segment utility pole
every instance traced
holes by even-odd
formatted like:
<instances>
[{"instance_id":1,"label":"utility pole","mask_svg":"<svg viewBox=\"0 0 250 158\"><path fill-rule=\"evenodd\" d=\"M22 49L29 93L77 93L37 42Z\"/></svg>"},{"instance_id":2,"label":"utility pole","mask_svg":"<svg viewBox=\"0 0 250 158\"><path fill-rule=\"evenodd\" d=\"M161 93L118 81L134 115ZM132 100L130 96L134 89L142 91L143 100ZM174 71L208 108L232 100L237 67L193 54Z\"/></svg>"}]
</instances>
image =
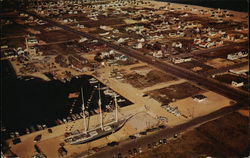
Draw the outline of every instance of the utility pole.
<instances>
[{"instance_id":1,"label":"utility pole","mask_svg":"<svg viewBox=\"0 0 250 158\"><path fill-rule=\"evenodd\" d=\"M101 103L102 105L101 101L100 88L100 84L98 85L99 89L99 98L98 103L100 111L100 122L101 128L103 131L103 123L102 112Z\"/></svg>"},{"instance_id":2,"label":"utility pole","mask_svg":"<svg viewBox=\"0 0 250 158\"><path fill-rule=\"evenodd\" d=\"M115 113L116 111L115 116L116 114L115 118L116 116L115 121L118 122L118 107L117 102L116 93L114 97L115 103Z\"/></svg>"},{"instance_id":3,"label":"utility pole","mask_svg":"<svg viewBox=\"0 0 250 158\"><path fill-rule=\"evenodd\" d=\"M86 135L87 133L86 120L85 112L84 99L83 93L83 89L81 88L82 102L82 109L84 121L84 129Z\"/></svg>"}]
</instances>

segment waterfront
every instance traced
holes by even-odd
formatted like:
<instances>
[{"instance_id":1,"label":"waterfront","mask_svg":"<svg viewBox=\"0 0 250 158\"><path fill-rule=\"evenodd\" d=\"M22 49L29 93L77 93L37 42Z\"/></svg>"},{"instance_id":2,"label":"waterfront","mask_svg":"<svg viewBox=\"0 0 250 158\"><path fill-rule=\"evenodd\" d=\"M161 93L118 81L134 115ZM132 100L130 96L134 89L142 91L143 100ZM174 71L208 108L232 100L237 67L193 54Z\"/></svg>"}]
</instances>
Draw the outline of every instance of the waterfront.
<instances>
[{"instance_id":1,"label":"waterfront","mask_svg":"<svg viewBox=\"0 0 250 158\"><path fill-rule=\"evenodd\" d=\"M152 133L162 134L164 139L185 131L198 125L226 114L241 107L236 102L246 103L247 92L235 87L231 83L223 84L215 80L213 75L223 72L229 74L228 69L246 65L246 49L247 37L248 27L246 19L248 16L244 13L193 6L155 2L131 1L121 5L119 1L112 1L105 6L100 2L85 5L70 1L52 3L48 1L45 5L27 8L19 12L10 12L6 15L5 28L9 28L10 24L17 27L16 22L34 32L39 33L29 38L29 42L36 41L34 45L37 49L28 50L24 48L16 50L17 44L13 41L14 29L10 29L11 34L7 34L6 46L3 46L7 56L10 60L17 77L9 71L9 75L5 75L5 89L9 91L4 103L9 102L14 104L4 104L3 106L12 106L5 120L5 125L17 138L6 140L4 154L13 157L39 157L42 153L48 157L73 157L88 156L97 152L96 157L105 157L104 152L108 151L113 141L119 143L118 149L114 147L106 156L122 157L130 155L130 148L134 150L141 148L148 144L154 145L162 136L151 137ZM132 116L120 130L108 136L80 145L72 145L64 139L70 134L81 133L86 130L89 135L98 135L98 131L91 131L99 128L103 123L105 131L108 123L116 118L122 119ZM33 128L39 128L38 124L45 124L50 128L23 135L20 130L26 129L26 124L17 130L13 124L24 123L22 116L31 117L27 120L34 120ZM134 104L113 110L113 96L118 94L124 96ZM89 111L92 116L82 120L79 114L82 100L79 94L82 86L84 91L85 109ZM103 113L98 116L98 91L101 90ZM121 144L127 143L132 135L136 137L142 137L140 142L136 140L126 147ZM173 129L173 132L162 133L160 126ZM123 102L124 98L117 96L117 102ZM77 17L72 23L68 23L72 17ZM21 37L20 43L28 42ZM27 34L27 30L23 28L22 33ZM118 43L126 38L128 42ZM19 131L22 134L18 136L15 131ZM9 51L13 49L16 55ZM8 120L12 120L12 127ZM61 149L67 153L60 153ZM9 87L8 82L13 82ZM62 9L66 13L60 13ZM236 60L232 61L232 55ZM118 93L112 92L109 88L113 90ZM84 24L82 20L86 20ZM229 110L221 110L225 108ZM19 117L15 117L18 113Z\"/></svg>"},{"instance_id":2,"label":"waterfront","mask_svg":"<svg viewBox=\"0 0 250 158\"><path fill-rule=\"evenodd\" d=\"M48 127L55 126L55 119L61 119L66 118L71 115L70 111L72 108L72 114L77 113L79 114L81 110L81 100L80 96L74 99L68 98L69 93L76 92L80 92L80 87L83 87L84 91L84 96L86 104L93 90L93 98L90 102L88 111L90 111L90 114L96 114L93 109L97 109L98 92L88 81L92 76L83 76L79 78L72 78L70 82L62 83L61 81L55 80L47 82L37 78L23 77L16 77L8 61L2 61L2 91L4 92L2 98L2 110L6 112L2 116L3 126L7 129L6 133L18 131L21 135L25 133L25 129L33 125L36 129L36 124L46 124ZM104 94L102 89L101 94L103 106L103 110L106 111L105 106L111 103L113 98ZM121 106L126 106L132 104L127 100L121 103L117 103ZM76 101L74 107L72 107L72 102ZM100 87L104 87L104 85L100 83Z\"/></svg>"}]
</instances>

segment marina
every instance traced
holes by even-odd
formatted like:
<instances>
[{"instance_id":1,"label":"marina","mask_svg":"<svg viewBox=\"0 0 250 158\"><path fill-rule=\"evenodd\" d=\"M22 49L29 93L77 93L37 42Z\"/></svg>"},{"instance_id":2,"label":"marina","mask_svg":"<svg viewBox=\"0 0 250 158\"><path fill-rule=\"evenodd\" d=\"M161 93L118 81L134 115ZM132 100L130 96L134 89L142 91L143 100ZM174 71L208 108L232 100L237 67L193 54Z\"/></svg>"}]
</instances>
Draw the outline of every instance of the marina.
<instances>
[{"instance_id":1,"label":"marina","mask_svg":"<svg viewBox=\"0 0 250 158\"><path fill-rule=\"evenodd\" d=\"M249 116L247 87L250 85L247 79L248 66L248 15L244 12L247 7L242 7L236 11L229 10L228 3L222 2L221 8L213 7L218 2L205 0L201 2L207 7L183 0L164 1L124 0L111 0L43 1L4 0L1 23L3 28L1 50L1 62L2 106L1 111L3 111L1 133L1 157L66 158L86 157L93 158L99 157L103 158L142 157L148 158L157 157L172 157L178 155L184 157L225 157L244 156L243 151L250 145L238 144L247 138L247 133L237 122L243 125L245 121L239 121L239 115ZM215 126L199 127L221 117L224 117L230 113L238 113L225 123L226 127ZM184 134L192 130L201 134L187 138ZM172 138L178 142L186 142L185 144L169 143ZM205 138L205 143L198 140L199 136ZM157 155L161 145L164 152ZM219 150L223 151L225 146L225 154L218 154ZM232 125L240 127L235 131ZM184 147L188 152L182 153ZM145 156L148 152L152 156ZM170 149L165 148L170 145Z\"/></svg>"},{"instance_id":2,"label":"marina","mask_svg":"<svg viewBox=\"0 0 250 158\"><path fill-rule=\"evenodd\" d=\"M70 82L64 83L60 83L60 81L54 81L54 80L47 82L41 80L33 77L19 77L15 78L14 74L10 81L9 78L3 81L8 85L11 82L17 81L18 86L24 86L31 85L25 88L29 88L29 94L22 94L18 92L18 89L12 88L15 92L22 95L21 99L25 100L27 108L32 108L28 110L21 110L16 116L24 116L24 122L19 121L12 122L6 120L10 120L9 116L4 116L4 122L9 124L2 125L8 129L4 133L6 138L17 137L11 133L14 131L19 131L20 135L28 134L37 131L46 129L55 126L63 124L77 120L83 118L83 114L81 111L81 100L79 96L75 98L67 98L66 96L73 92L80 93L80 87L86 87L84 99L87 101L86 106L85 116L90 116L98 114L94 111L97 109L98 88L95 87L100 83L100 92L102 96L103 103L102 110L105 111L109 111L113 109L108 109L105 107L112 107L111 105L113 101L111 96L103 92L109 88L107 87L94 78L90 76L82 76L77 78L73 78ZM46 113L47 118L40 118L35 115L29 115L29 110L31 111L34 104L38 104L39 113ZM109 89L109 91L112 91L112 95L116 94L120 98L117 100L123 100L123 102L117 102L123 106L127 106L132 103L121 96L117 94L113 91ZM42 104L35 100L31 100L33 94L35 98L41 98L45 97L48 102L48 100L52 101ZM54 93L55 94L60 95L60 97L49 96L43 93L48 90L49 89L54 90L50 94ZM38 91L32 89L32 85L39 85L43 88ZM19 104L11 102L9 109L15 108ZM15 97L21 97L20 95L7 94L6 98ZM4 66L9 73L10 69L8 63L5 61L1 62L6 62ZM61 88L57 91L55 87L59 87ZM45 111L47 109L51 107L52 109ZM58 105L57 101L62 103ZM57 100L63 100L63 102L59 101ZM46 90L46 84L48 89ZM11 90L11 87L7 88ZM29 120L26 123L25 120ZM42 122L40 120L46 120Z\"/></svg>"}]
</instances>

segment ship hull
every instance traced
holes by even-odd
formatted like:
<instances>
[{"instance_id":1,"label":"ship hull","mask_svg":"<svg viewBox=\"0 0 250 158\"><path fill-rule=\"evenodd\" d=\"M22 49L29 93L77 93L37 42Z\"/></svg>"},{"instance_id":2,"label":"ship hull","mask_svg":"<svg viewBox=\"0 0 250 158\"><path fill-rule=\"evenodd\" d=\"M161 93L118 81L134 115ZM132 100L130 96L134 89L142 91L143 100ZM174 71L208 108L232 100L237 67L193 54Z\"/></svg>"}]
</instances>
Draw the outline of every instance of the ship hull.
<instances>
[{"instance_id":1,"label":"ship hull","mask_svg":"<svg viewBox=\"0 0 250 158\"><path fill-rule=\"evenodd\" d=\"M65 142L70 144L73 145L82 144L90 142L107 136L112 134L113 133L114 133L121 129L124 125L126 121L127 120L116 122L113 124L109 125L107 125L111 127L111 129L107 131L103 130L100 128L99 128L95 130L92 131L96 131L98 134L92 137L90 136L81 137L84 139L82 140L79 138L81 138L80 134L78 135L72 136L68 136L71 138L65 138ZM106 127L105 125L104 128ZM78 137L79 139L77 139Z\"/></svg>"}]
</instances>

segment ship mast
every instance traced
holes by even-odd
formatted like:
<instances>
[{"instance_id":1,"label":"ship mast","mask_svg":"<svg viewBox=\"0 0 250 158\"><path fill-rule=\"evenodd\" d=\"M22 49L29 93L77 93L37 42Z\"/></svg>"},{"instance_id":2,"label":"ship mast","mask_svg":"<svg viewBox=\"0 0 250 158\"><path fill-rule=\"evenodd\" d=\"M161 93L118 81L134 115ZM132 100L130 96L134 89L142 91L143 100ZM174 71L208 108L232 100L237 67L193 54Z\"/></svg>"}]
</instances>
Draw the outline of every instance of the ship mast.
<instances>
[{"instance_id":1,"label":"ship mast","mask_svg":"<svg viewBox=\"0 0 250 158\"><path fill-rule=\"evenodd\" d=\"M115 106L115 110L116 114L115 112L116 119L115 117L115 122L118 122L118 114L117 109L118 111L117 101L116 94L114 96Z\"/></svg>"},{"instance_id":2,"label":"ship mast","mask_svg":"<svg viewBox=\"0 0 250 158\"><path fill-rule=\"evenodd\" d=\"M99 93L99 98L98 103L100 111L100 122L101 128L103 131L103 121L102 114L101 103L102 105L101 101L100 88L100 84L98 85Z\"/></svg>"},{"instance_id":3,"label":"ship mast","mask_svg":"<svg viewBox=\"0 0 250 158\"><path fill-rule=\"evenodd\" d=\"M83 93L83 89L81 88L82 104L82 109L84 121L84 129L86 135L87 133L86 120L85 112L84 99Z\"/></svg>"}]
</instances>

